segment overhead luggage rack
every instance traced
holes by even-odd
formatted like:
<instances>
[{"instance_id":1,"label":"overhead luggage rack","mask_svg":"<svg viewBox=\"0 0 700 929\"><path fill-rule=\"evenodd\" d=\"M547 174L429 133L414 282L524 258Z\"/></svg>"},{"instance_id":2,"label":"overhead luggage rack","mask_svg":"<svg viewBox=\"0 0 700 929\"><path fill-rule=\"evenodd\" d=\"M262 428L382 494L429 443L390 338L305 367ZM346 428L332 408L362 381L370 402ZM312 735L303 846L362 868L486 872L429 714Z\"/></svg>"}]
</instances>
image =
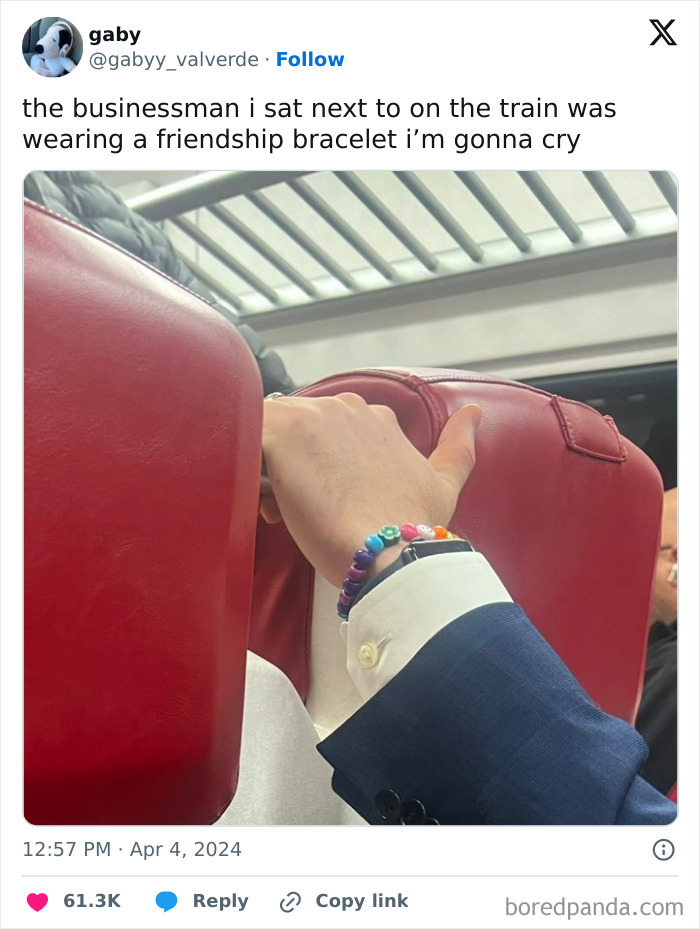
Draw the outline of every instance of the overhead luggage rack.
<instances>
[{"instance_id":1,"label":"overhead luggage rack","mask_svg":"<svg viewBox=\"0 0 700 929\"><path fill-rule=\"evenodd\" d=\"M426 171L250 172L205 172L131 198L128 205L150 219L162 222L183 257L231 309L260 326L267 317L292 321L320 312L326 315L411 302L425 297L428 288L437 295L487 287L510 279L528 264L527 279L595 267L614 255L616 261L640 261L648 254L673 254L677 227L677 185L669 172L618 171L600 172Z\"/></svg>"}]
</instances>

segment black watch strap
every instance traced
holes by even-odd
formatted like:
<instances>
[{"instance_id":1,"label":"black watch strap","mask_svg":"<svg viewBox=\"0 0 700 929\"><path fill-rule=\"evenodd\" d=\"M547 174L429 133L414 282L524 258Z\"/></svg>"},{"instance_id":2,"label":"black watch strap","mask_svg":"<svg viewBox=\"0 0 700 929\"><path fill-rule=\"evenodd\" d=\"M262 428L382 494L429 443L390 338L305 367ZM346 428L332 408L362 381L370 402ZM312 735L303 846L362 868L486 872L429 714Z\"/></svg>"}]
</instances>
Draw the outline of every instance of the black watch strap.
<instances>
[{"instance_id":1,"label":"black watch strap","mask_svg":"<svg viewBox=\"0 0 700 929\"><path fill-rule=\"evenodd\" d=\"M461 552L475 552L474 548L468 540L460 539L426 540L420 539L409 543L402 551L400 560L404 565L409 564L422 558L438 554Z\"/></svg>"}]
</instances>

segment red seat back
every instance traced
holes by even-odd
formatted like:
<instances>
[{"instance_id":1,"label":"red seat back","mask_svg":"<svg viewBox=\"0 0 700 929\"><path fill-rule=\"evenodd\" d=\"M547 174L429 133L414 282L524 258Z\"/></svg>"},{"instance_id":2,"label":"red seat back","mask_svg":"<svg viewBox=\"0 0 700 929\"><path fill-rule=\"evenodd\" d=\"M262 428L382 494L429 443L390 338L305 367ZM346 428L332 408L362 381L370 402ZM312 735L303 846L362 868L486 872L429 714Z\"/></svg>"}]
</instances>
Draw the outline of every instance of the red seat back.
<instances>
[{"instance_id":1,"label":"red seat back","mask_svg":"<svg viewBox=\"0 0 700 929\"><path fill-rule=\"evenodd\" d=\"M353 391L371 402L393 408L406 435L423 454L430 454L449 415L466 402L479 402L484 411L477 447L477 465L460 499L452 527L486 555L508 589L595 700L609 712L632 721L635 715L641 686L654 567L656 561L662 502L662 485L656 468L642 452L620 437L612 420L581 404L511 381L463 372L420 369L416 371L362 371L329 378L301 392L312 397ZM309 691L307 648L310 628L312 573L282 527L261 526L258 533L251 648L284 669L303 696Z\"/></svg>"},{"instance_id":2,"label":"red seat back","mask_svg":"<svg viewBox=\"0 0 700 929\"><path fill-rule=\"evenodd\" d=\"M202 301L156 271L90 233L33 205L25 206L25 817L34 824L179 824L212 822L228 804L236 786L260 463L261 389L255 361L237 332Z\"/></svg>"}]
</instances>

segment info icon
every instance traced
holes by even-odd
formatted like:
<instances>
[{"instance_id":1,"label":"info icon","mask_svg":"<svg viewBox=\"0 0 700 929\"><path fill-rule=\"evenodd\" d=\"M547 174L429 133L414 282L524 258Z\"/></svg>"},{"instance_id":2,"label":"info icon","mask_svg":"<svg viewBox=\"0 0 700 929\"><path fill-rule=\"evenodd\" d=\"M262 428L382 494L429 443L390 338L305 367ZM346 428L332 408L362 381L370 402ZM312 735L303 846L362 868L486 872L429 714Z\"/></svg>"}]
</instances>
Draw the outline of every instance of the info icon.
<instances>
[{"instance_id":1,"label":"info icon","mask_svg":"<svg viewBox=\"0 0 700 929\"><path fill-rule=\"evenodd\" d=\"M659 839L653 846L652 850L654 855L658 860L665 861L673 857L675 850L673 843L666 839Z\"/></svg>"}]
</instances>

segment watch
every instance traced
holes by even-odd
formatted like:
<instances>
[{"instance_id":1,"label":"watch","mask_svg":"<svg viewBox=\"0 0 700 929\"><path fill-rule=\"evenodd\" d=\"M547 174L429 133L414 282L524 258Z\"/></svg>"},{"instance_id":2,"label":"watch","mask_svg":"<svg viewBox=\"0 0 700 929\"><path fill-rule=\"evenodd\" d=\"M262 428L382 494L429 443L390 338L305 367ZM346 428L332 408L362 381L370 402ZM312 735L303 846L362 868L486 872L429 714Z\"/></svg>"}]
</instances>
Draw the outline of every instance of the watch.
<instances>
[{"instance_id":1,"label":"watch","mask_svg":"<svg viewBox=\"0 0 700 929\"><path fill-rule=\"evenodd\" d=\"M477 551L468 540L459 539L425 540L419 539L406 545L400 556L371 580L361 591L352 605L357 605L367 594L382 582L405 566L410 564L422 558L441 554L463 552L473 553Z\"/></svg>"},{"instance_id":2,"label":"watch","mask_svg":"<svg viewBox=\"0 0 700 929\"><path fill-rule=\"evenodd\" d=\"M416 561L421 558L438 554L460 552L475 552L475 549L469 541L461 539L424 540L418 539L408 544L403 550L400 557L402 564L406 565Z\"/></svg>"}]
</instances>

